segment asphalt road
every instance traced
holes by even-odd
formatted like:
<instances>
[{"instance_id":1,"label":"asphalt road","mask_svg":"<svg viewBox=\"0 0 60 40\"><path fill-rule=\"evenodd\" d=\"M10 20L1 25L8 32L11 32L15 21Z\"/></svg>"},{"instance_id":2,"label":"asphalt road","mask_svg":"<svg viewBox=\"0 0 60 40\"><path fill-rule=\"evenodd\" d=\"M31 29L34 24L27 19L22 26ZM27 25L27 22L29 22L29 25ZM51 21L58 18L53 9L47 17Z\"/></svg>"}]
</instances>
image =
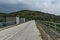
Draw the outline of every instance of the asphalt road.
<instances>
[{"instance_id":1,"label":"asphalt road","mask_svg":"<svg viewBox=\"0 0 60 40\"><path fill-rule=\"evenodd\" d=\"M33 20L34 21L30 21L19 25L14 27L10 28L0 31L0 40L42 40L41 35L40 37L40 33L36 27L35 21Z\"/></svg>"}]
</instances>

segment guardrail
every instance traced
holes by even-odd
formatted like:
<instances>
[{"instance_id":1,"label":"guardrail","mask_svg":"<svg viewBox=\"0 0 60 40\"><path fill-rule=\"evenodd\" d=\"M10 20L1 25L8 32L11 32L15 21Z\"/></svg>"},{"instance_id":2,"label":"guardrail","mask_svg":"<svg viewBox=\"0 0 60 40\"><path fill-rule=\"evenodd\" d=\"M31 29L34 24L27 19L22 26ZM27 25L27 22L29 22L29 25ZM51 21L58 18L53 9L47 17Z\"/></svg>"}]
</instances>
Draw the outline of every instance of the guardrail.
<instances>
[{"instance_id":1,"label":"guardrail","mask_svg":"<svg viewBox=\"0 0 60 40\"><path fill-rule=\"evenodd\" d=\"M12 25L16 24L16 22L14 21L10 21L6 22L0 22L0 28L1 28Z\"/></svg>"},{"instance_id":2,"label":"guardrail","mask_svg":"<svg viewBox=\"0 0 60 40\"><path fill-rule=\"evenodd\" d=\"M44 24L50 28L52 28L56 31L60 31L60 23L56 23L47 21L42 21Z\"/></svg>"}]
</instances>

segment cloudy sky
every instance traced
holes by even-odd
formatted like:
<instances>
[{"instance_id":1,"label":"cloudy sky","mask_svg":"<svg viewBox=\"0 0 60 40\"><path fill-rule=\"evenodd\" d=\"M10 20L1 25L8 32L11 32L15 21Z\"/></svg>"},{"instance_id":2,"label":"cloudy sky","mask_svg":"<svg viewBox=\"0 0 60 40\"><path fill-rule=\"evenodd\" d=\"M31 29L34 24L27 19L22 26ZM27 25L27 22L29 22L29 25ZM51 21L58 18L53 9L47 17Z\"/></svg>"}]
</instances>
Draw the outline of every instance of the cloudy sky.
<instances>
[{"instance_id":1,"label":"cloudy sky","mask_svg":"<svg viewBox=\"0 0 60 40\"><path fill-rule=\"evenodd\" d=\"M40 11L47 12L53 14L60 15L60 0L0 0L0 12L12 12L22 10L31 10Z\"/></svg>"}]
</instances>

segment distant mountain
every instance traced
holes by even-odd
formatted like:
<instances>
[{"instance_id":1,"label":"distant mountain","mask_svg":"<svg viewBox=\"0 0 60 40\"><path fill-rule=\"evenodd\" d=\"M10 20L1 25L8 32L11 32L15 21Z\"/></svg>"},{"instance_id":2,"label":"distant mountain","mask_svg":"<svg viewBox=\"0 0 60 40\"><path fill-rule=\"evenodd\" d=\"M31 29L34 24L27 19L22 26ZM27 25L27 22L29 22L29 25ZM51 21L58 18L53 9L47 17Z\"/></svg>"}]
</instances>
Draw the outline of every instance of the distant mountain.
<instances>
[{"instance_id":1,"label":"distant mountain","mask_svg":"<svg viewBox=\"0 0 60 40\"><path fill-rule=\"evenodd\" d=\"M58 16L52 14L41 12L40 11L22 10L22 11L17 11L17 12L14 12L9 14L10 16L16 16L16 15L19 15L20 17L23 17L26 18L27 20L43 20L44 21L60 22L60 21L59 21L60 19L59 18L60 18L60 15L59 18L58 18ZM59 20L58 19L59 19Z\"/></svg>"},{"instance_id":2,"label":"distant mountain","mask_svg":"<svg viewBox=\"0 0 60 40\"><path fill-rule=\"evenodd\" d=\"M8 14L4 13L0 13L0 18L2 16L6 16Z\"/></svg>"},{"instance_id":3,"label":"distant mountain","mask_svg":"<svg viewBox=\"0 0 60 40\"><path fill-rule=\"evenodd\" d=\"M6 16L6 13L1 13L0 11L0 22L2 22L4 16Z\"/></svg>"},{"instance_id":4,"label":"distant mountain","mask_svg":"<svg viewBox=\"0 0 60 40\"><path fill-rule=\"evenodd\" d=\"M18 15L18 16L26 18L28 20L36 20L49 21L56 22L60 22L60 16L57 16L52 14L46 13L39 11L26 10L22 10L22 11L13 12L9 14L6 14L6 16L13 16L11 17ZM2 15L4 15L3 13Z\"/></svg>"}]
</instances>

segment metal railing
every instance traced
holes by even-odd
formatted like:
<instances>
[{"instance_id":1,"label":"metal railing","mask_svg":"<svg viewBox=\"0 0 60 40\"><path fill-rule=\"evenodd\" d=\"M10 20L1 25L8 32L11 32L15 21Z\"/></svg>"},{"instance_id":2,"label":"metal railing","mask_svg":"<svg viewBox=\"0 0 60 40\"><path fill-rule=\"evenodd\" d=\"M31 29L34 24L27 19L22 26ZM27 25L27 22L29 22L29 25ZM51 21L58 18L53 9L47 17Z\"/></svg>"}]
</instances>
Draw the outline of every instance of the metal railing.
<instances>
[{"instance_id":1,"label":"metal railing","mask_svg":"<svg viewBox=\"0 0 60 40\"><path fill-rule=\"evenodd\" d=\"M60 31L60 23L56 23L47 21L41 21L47 26L49 27L47 28L52 28L56 31Z\"/></svg>"},{"instance_id":2,"label":"metal railing","mask_svg":"<svg viewBox=\"0 0 60 40\"><path fill-rule=\"evenodd\" d=\"M14 21L10 21L6 22L0 22L0 28L1 28L12 25L16 24L16 22Z\"/></svg>"}]
</instances>

